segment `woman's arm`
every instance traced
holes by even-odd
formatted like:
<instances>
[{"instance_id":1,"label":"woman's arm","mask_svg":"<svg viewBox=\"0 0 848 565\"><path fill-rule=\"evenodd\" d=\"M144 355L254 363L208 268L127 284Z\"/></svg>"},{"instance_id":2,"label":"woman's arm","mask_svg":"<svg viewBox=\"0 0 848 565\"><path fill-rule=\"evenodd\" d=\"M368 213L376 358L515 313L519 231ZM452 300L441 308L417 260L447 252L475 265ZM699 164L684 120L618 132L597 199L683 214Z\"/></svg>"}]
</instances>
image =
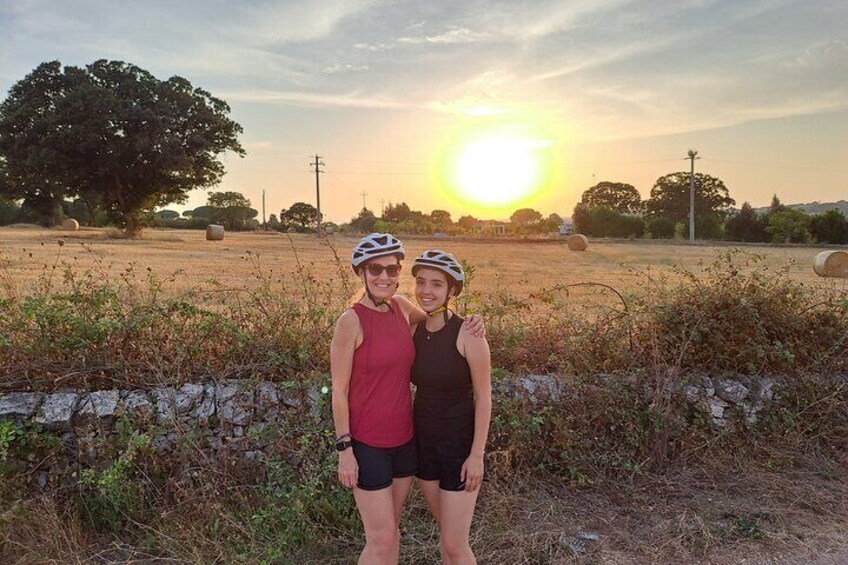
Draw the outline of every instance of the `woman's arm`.
<instances>
[{"instance_id":1,"label":"woman's arm","mask_svg":"<svg viewBox=\"0 0 848 565\"><path fill-rule=\"evenodd\" d=\"M346 310L337 321L330 349L330 356L332 383L332 408L336 439L350 434L349 409L349 389L355 349L361 341L361 328L358 317L353 310ZM351 447L339 453L338 470L339 481L348 488L355 486L358 480L358 465Z\"/></svg>"},{"instance_id":2,"label":"woman's arm","mask_svg":"<svg viewBox=\"0 0 848 565\"><path fill-rule=\"evenodd\" d=\"M405 297L397 294L394 297L397 302L400 306L406 317L410 326L414 326L425 321L428 315L420 308Z\"/></svg>"},{"instance_id":3,"label":"woman's arm","mask_svg":"<svg viewBox=\"0 0 848 565\"><path fill-rule=\"evenodd\" d=\"M428 315L420 308L404 297L396 294L395 298L403 310L410 325L414 327L415 325L426 321ZM468 317L463 324L463 328L468 328L469 335L478 338L486 338L485 325L481 316L475 314Z\"/></svg>"},{"instance_id":4,"label":"woman's arm","mask_svg":"<svg viewBox=\"0 0 848 565\"><path fill-rule=\"evenodd\" d=\"M475 410L474 421L475 426L473 441L470 454L462 466L461 478L465 483L465 490L473 491L480 487L483 476L483 462L486 443L491 419L492 401L491 374L491 360L489 346L485 338L478 338L470 336L464 326L460 333L461 347L460 351L465 356L471 371Z\"/></svg>"}]
</instances>

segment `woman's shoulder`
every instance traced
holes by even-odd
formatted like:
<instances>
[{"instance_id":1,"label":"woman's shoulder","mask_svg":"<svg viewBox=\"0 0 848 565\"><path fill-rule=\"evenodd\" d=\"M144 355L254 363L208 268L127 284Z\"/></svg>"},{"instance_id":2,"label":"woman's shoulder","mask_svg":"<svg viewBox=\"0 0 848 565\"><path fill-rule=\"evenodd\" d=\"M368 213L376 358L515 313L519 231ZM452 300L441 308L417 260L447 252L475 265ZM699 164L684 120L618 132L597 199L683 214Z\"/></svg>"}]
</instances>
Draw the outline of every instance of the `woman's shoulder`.
<instances>
[{"instance_id":1,"label":"woman's shoulder","mask_svg":"<svg viewBox=\"0 0 848 565\"><path fill-rule=\"evenodd\" d=\"M359 316L353 306L345 310L338 318L336 324L337 329L344 331L347 330L357 330L360 326L360 321Z\"/></svg>"}]
</instances>

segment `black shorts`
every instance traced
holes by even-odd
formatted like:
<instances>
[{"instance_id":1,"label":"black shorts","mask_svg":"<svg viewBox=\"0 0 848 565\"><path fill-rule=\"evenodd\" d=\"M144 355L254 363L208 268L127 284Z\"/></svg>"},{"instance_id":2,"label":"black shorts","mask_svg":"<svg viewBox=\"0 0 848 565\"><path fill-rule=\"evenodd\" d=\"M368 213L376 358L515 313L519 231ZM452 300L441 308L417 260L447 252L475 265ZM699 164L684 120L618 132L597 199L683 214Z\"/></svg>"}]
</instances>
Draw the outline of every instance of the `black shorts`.
<instances>
[{"instance_id":1,"label":"black shorts","mask_svg":"<svg viewBox=\"0 0 848 565\"><path fill-rule=\"evenodd\" d=\"M415 476L417 468L417 450L415 438L396 448L378 448L353 440L353 451L359 467L359 476L357 485L360 489L370 491L380 490L391 486L393 479Z\"/></svg>"},{"instance_id":2,"label":"black shorts","mask_svg":"<svg viewBox=\"0 0 848 565\"><path fill-rule=\"evenodd\" d=\"M466 485L461 479L461 468L470 453L472 438L453 436L451 437L444 437L436 441L419 441L418 450L418 471L416 475L419 479L429 481L438 480L440 489L447 491L463 491Z\"/></svg>"}]
</instances>

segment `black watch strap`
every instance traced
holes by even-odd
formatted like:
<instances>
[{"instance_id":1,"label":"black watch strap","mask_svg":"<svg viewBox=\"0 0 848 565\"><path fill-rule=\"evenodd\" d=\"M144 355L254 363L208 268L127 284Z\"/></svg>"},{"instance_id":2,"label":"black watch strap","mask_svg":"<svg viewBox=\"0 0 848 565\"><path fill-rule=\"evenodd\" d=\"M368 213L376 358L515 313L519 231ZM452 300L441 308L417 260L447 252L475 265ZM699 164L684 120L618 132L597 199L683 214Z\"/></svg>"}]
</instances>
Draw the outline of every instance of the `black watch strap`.
<instances>
[{"instance_id":1,"label":"black watch strap","mask_svg":"<svg viewBox=\"0 0 848 565\"><path fill-rule=\"evenodd\" d=\"M336 439L335 447L337 452L342 452L351 447L352 447L352 438L350 434L346 433Z\"/></svg>"},{"instance_id":2,"label":"black watch strap","mask_svg":"<svg viewBox=\"0 0 848 565\"><path fill-rule=\"evenodd\" d=\"M349 438L343 438L336 441L335 446L337 452L342 452L351 447L352 447L352 440Z\"/></svg>"}]
</instances>

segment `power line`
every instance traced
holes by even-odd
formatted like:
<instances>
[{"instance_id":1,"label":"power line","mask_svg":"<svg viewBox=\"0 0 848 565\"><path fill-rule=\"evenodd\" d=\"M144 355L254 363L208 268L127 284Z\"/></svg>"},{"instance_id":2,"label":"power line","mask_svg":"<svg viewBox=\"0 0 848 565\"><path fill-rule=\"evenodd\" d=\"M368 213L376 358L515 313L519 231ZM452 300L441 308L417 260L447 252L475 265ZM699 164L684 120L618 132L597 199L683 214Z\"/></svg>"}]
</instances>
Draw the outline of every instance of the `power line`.
<instances>
[{"instance_id":1,"label":"power line","mask_svg":"<svg viewBox=\"0 0 848 565\"><path fill-rule=\"evenodd\" d=\"M848 171L844 170L839 170L825 167L801 165L794 165L774 163L763 163L748 161L743 161L724 159L710 158L710 162L721 162L767 168L779 168L805 170L817 170L827 172L832 172L842 174L848 174Z\"/></svg>"}]
</instances>

